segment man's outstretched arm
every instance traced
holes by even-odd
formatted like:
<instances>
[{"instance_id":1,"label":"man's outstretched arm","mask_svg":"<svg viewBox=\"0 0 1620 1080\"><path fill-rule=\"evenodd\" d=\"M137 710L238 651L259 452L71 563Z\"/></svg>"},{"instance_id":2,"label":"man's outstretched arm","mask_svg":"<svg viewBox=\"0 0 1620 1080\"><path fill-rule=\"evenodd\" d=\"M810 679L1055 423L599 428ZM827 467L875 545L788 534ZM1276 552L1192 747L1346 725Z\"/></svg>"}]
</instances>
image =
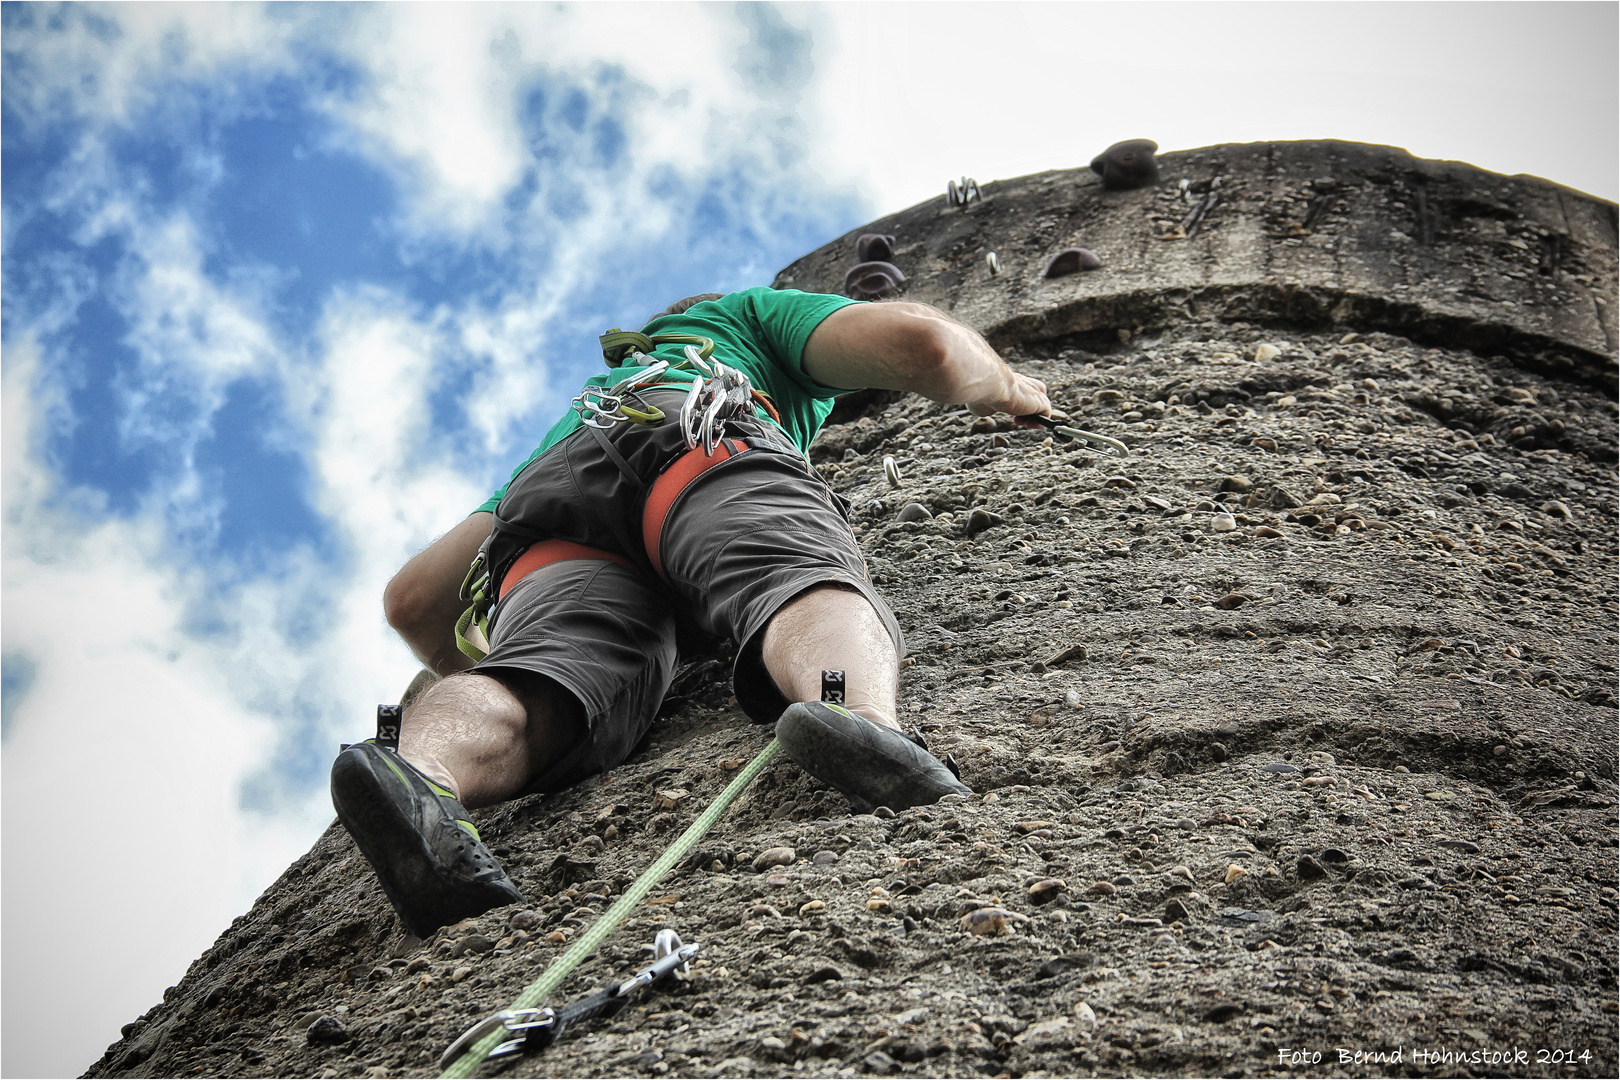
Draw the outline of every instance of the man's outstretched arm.
<instances>
[{"instance_id":1,"label":"man's outstretched arm","mask_svg":"<svg viewBox=\"0 0 1620 1080\"><path fill-rule=\"evenodd\" d=\"M471 667L473 662L456 648L454 627L466 604L459 599L459 589L471 562L493 527L493 515L486 512L474 513L413 558L396 574L385 589L384 606L387 620L427 668L440 676Z\"/></svg>"},{"instance_id":2,"label":"man's outstretched arm","mask_svg":"<svg viewBox=\"0 0 1620 1080\"><path fill-rule=\"evenodd\" d=\"M1003 411L1015 416L1049 413L1051 407L1042 381L1014 372L977 332L928 305L905 302L853 304L833 312L812 333L803 351L802 370L824 386L853 389L878 388L911 391L941 403L965 405L980 416Z\"/></svg>"}]
</instances>

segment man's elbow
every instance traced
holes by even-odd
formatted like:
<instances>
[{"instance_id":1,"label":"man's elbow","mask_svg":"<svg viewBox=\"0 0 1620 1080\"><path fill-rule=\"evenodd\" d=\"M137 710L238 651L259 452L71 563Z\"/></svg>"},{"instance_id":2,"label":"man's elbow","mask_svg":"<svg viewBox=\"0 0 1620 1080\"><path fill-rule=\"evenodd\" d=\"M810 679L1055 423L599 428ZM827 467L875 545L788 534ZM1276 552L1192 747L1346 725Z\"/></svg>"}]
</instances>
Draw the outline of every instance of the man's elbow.
<instances>
[{"instance_id":1,"label":"man's elbow","mask_svg":"<svg viewBox=\"0 0 1620 1080\"><path fill-rule=\"evenodd\" d=\"M905 322L903 338L904 344L903 353L905 365L913 377L931 383L949 363L956 340L955 328L932 309L917 305L917 310Z\"/></svg>"},{"instance_id":2,"label":"man's elbow","mask_svg":"<svg viewBox=\"0 0 1620 1080\"><path fill-rule=\"evenodd\" d=\"M383 599L384 614L389 625L407 639L430 618L433 605L430 591L421 587L419 582L414 580L409 565L390 580L385 589Z\"/></svg>"}]
</instances>

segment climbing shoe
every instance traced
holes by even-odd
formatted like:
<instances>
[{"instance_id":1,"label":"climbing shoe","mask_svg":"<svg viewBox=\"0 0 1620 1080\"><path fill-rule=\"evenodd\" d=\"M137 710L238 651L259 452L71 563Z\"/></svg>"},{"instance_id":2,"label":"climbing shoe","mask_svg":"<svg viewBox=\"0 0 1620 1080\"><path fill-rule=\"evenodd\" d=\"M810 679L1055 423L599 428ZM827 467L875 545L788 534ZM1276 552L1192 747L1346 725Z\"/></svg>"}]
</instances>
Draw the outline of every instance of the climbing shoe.
<instances>
[{"instance_id":1,"label":"climbing shoe","mask_svg":"<svg viewBox=\"0 0 1620 1080\"><path fill-rule=\"evenodd\" d=\"M385 892L409 932L425 939L441 926L525 899L481 840L466 808L448 791L431 781L392 749L368 741L345 747L336 760L331 772L331 792L337 815L377 874Z\"/></svg>"},{"instance_id":2,"label":"climbing shoe","mask_svg":"<svg viewBox=\"0 0 1620 1080\"><path fill-rule=\"evenodd\" d=\"M917 737L910 737L861 717L839 706L816 701L792 704L779 719L775 732L786 754L805 771L836 788L862 811L881 806L896 810L933 803L946 794L972 794L947 765L931 754Z\"/></svg>"}]
</instances>

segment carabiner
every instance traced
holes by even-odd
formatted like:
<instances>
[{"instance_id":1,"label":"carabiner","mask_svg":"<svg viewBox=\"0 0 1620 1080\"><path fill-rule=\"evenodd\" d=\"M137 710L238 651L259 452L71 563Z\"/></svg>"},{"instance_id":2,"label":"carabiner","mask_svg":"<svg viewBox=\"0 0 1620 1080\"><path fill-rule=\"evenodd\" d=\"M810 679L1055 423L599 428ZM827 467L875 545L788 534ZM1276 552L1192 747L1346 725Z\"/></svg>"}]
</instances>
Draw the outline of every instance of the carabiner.
<instances>
[{"instance_id":1,"label":"carabiner","mask_svg":"<svg viewBox=\"0 0 1620 1080\"><path fill-rule=\"evenodd\" d=\"M486 1057L491 1058L515 1052L522 1048L529 1030L548 1026L555 1022L555 1011L548 1007L526 1009L504 1010L487 1017L470 1027L445 1050L437 1063L441 1071L448 1068L468 1050L496 1028L503 1028L512 1034L523 1033L520 1037L499 1043Z\"/></svg>"}]
</instances>

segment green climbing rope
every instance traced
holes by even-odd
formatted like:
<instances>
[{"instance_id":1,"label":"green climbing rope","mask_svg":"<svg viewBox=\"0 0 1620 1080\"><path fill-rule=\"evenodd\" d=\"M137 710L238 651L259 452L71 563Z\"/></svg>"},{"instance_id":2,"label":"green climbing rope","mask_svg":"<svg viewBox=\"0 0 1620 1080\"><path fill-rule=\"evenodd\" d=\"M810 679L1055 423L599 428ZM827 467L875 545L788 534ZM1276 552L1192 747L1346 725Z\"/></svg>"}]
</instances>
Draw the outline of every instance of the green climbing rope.
<instances>
[{"instance_id":1,"label":"green climbing rope","mask_svg":"<svg viewBox=\"0 0 1620 1080\"><path fill-rule=\"evenodd\" d=\"M508 1008L515 1010L538 1007L579 966L711 828L725 811L751 783L781 752L780 743L773 738L691 825L560 958L551 964L538 980L528 986ZM511 1035L504 1027L498 1027L476 1044L441 1074L443 1078L468 1078L480 1066L494 1047Z\"/></svg>"}]
</instances>

